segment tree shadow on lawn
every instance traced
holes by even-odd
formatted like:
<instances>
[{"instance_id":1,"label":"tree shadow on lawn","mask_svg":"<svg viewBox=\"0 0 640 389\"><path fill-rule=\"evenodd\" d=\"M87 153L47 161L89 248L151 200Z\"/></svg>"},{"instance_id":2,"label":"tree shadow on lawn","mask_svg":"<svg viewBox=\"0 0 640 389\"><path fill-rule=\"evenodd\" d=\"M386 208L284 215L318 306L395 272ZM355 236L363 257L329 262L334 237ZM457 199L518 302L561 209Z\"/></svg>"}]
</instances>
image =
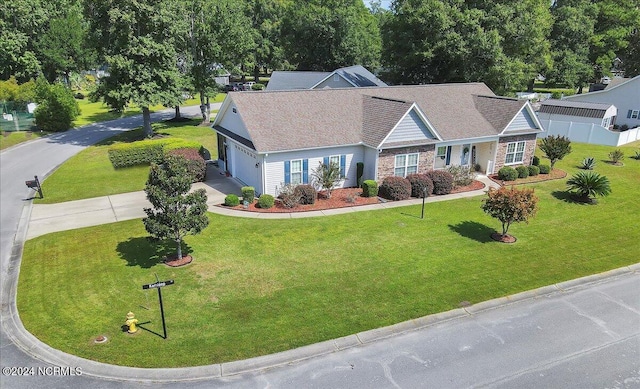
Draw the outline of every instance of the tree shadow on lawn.
<instances>
[{"instance_id":1,"label":"tree shadow on lawn","mask_svg":"<svg viewBox=\"0 0 640 389\"><path fill-rule=\"evenodd\" d=\"M139 266L142 268L149 268L164 263L165 259L175 255L177 251L177 247L174 241L168 240L159 240L149 237L135 237L123 242L118 243L116 249L120 257L127 261L127 266ZM192 252L192 248L184 242L182 244L182 251L183 255L187 255Z\"/></svg>"},{"instance_id":2,"label":"tree shadow on lawn","mask_svg":"<svg viewBox=\"0 0 640 389\"><path fill-rule=\"evenodd\" d=\"M570 192L566 191L554 191L550 193L553 197L557 199L568 203L582 205L589 205L590 203L591 202L580 201L576 199L574 195Z\"/></svg>"},{"instance_id":3,"label":"tree shadow on lawn","mask_svg":"<svg viewBox=\"0 0 640 389\"><path fill-rule=\"evenodd\" d=\"M496 232L496 230L477 222L471 221L464 221L454 225L449 225L449 228L453 231L464 237L470 238L482 243L495 242L491 237L492 233Z\"/></svg>"}]
</instances>

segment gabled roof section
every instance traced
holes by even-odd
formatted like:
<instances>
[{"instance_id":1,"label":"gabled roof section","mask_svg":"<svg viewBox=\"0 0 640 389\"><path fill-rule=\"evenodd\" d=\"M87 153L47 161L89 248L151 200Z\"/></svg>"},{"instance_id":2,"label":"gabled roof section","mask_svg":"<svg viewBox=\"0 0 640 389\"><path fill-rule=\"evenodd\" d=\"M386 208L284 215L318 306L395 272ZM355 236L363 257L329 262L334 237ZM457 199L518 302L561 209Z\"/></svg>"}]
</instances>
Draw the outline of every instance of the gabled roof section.
<instances>
[{"instance_id":1,"label":"gabled roof section","mask_svg":"<svg viewBox=\"0 0 640 389\"><path fill-rule=\"evenodd\" d=\"M577 94L569 96L564 97L565 100L575 100L580 101L581 97L594 95L601 94L605 94L610 92L625 85L633 83L638 83L640 86L640 75L630 79L625 78L624 81L616 81L613 85L609 85L603 90L595 91L581 94Z\"/></svg>"},{"instance_id":2,"label":"gabled roof section","mask_svg":"<svg viewBox=\"0 0 640 389\"><path fill-rule=\"evenodd\" d=\"M377 77L361 65L354 65L354 66L337 69L334 73L339 75L355 87L387 86L388 85L377 78Z\"/></svg>"},{"instance_id":3,"label":"gabled roof section","mask_svg":"<svg viewBox=\"0 0 640 389\"><path fill-rule=\"evenodd\" d=\"M521 100L496 96L480 96L474 96L475 105L484 118L496 129L500 132L504 131L511 122L526 104L526 100Z\"/></svg>"},{"instance_id":4,"label":"gabled roof section","mask_svg":"<svg viewBox=\"0 0 640 389\"><path fill-rule=\"evenodd\" d=\"M287 90L310 89L332 74L332 72L293 71L274 71L271 75L270 79L267 85L266 90L270 91L275 90Z\"/></svg>"},{"instance_id":5,"label":"gabled roof section","mask_svg":"<svg viewBox=\"0 0 640 389\"><path fill-rule=\"evenodd\" d=\"M378 148L391 131L404 116L412 106L413 102L406 101L373 96L362 96L363 106L363 115L362 120L363 126L362 137L363 143L374 148Z\"/></svg>"},{"instance_id":6,"label":"gabled roof section","mask_svg":"<svg viewBox=\"0 0 640 389\"><path fill-rule=\"evenodd\" d=\"M553 100L547 100L542 103L539 112L544 113L563 115L584 117L593 118L603 118L606 112L613 104L583 102L567 100Z\"/></svg>"}]
</instances>

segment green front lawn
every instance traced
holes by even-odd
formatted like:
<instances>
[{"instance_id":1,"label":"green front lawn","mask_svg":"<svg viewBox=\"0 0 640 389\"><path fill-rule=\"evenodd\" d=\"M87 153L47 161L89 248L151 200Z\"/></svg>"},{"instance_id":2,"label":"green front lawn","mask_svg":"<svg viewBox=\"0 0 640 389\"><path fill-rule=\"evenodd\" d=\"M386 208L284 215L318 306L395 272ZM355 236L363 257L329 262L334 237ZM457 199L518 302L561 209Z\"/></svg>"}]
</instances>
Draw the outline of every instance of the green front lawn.
<instances>
[{"instance_id":1,"label":"green front lawn","mask_svg":"<svg viewBox=\"0 0 640 389\"><path fill-rule=\"evenodd\" d=\"M49 133L42 132L20 131L14 132L3 132L0 135L0 150L3 150L12 146L31 140L36 139L40 137L48 134Z\"/></svg>"},{"instance_id":2,"label":"green front lawn","mask_svg":"<svg viewBox=\"0 0 640 389\"><path fill-rule=\"evenodd\" d=\"M635 227L640 209L637 194L640 187L640 162L627 157L620 168L604 162L613 148L573 143L573 152L556 166L572 175L584 156L597 157L596 170L610 178L613 193L592 206L567 201L565 179L532 184L540 200L538 215L528 224L514 224L508 231L519 239L514 245L492 241L488 235L501 225L480 210L481 197L426 204L424 220L419 219L420 205L328 217L277 220L236 218L210 214L211 225L200 235L186 238L187 250L196 258L190 266L169 269L159 262L173 247L163 248L148 239L140 219L47 235L26 242L18 287L18 306L23 323L30 332L53 347L86 358L114 364L145 367L169 367L201 365L236 360L281 351L460 307L461 301L478 302L635 263L640 249L640 230ZM163 289L168 336L164 341L156 290L143 291L141 285L154 282L156 272L160 280L174 279L176 284ZM144 328L134 336L120 330L129 310L134 312ZM93 339L100 334L110 338L106 344L93 344ZM634 147L622 147L628 157L633 154Z\"/></svg>"},{"instance_id":3,"label":"green front lawn","mask_svg":"<svg viewBox=\"0 0 640 389\"><path fill-rule=\"evenodd\" d=\"M94 146L90 146L73 157L66 162L41 184L46 198L34 200L38 203L47 204L129 192L143 190L149 171L149 166L141 166L119 169L114 169L108 157L108 148L115 142L128 142L143 138L142 131L137 129L106 140ZM154 123L153 127L156 133L197 141L210 151L212 158L217 158L216 134L207 126L199 126L200 120L196 119L190 121Z\"/></svg>"}]
</instances>

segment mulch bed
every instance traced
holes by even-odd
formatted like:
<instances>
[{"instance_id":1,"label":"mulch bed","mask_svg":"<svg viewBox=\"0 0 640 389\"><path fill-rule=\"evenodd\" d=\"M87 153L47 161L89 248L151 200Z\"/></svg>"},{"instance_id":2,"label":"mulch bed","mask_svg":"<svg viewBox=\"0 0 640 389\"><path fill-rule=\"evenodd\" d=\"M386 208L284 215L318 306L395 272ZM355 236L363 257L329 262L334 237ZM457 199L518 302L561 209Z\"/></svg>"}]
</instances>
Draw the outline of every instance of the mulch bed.
<instances>
[{"instance_id":1,"label":"mulch bed","mask_svg":"<svg viewBox=\"0 0 640 389\"><path fill-rule=\"evenodd\" d=\"M491 238L496 241L504 243L515 243L517 239L514 236L507 234L503 236L502 234L496 232L491 234Z\"/></svg>"},{"instance_id":2,"label":"mulch bed","mask_svg":"<svg viewBox=\"0 0 640 389\"><path fill-rule=\"evenodd\" d=\"M165 265L169 266L170 267L177 267L184 266L192 262L193 259L191 255L185 255L181 257L183 258L177 258L177 255L172 255L174 256L169 257L164 261Z\"/></svg>"},{"instance_id":3,"label":"mulch bed","mask_svg":"<svg viewBox=\"0 0 640 389\"><path fill-rule=\"evenodd\" d=\"M554 169L548 174L540 174L536 176L530 176L524 179L519 178L514 181L504 181L499 179L497 174L487 176L492 180L502 186L506 186L523 184L540 182L559 179L566 177L568 175L565 171L558 169Z\"/></svg>"},{"instance_id":4,"label":"mulch bed","mask_svg":"<svg viewBox=\"0 0 640 389\"><path fill-rule=\"evenodd\" d=\"M243 205L232 207L232 209L250 212L271 213L305 212L348 207L376 204L382 201L379 197L362 197L362 188L345 188L343 189L334 189L330 198L328 198L321 192L314 204L306 205L299 205L293 208L285 208L277 198L275 204L272 208L266 209L257 207L257 201L251 204L245 209ZM450 193L459 193L477 190L486 187L481 181L473 181L470 185L456 188ZM228 207L223 205L218 205L222 207Z\"/></svg>"}]
</instances>

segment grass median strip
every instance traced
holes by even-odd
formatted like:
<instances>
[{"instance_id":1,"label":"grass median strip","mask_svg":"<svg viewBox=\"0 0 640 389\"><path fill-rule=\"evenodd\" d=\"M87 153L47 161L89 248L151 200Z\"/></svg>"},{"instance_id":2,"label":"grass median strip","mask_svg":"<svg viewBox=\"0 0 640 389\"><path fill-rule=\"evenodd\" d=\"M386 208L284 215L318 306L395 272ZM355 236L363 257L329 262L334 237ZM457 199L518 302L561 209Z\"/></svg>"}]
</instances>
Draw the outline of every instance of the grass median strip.
<instances>
[{"instance_id":1,"label":"grass median strip","mask_svg":"<svg viewBox=\"0 0 640 389\"><path fill-rule=\"evenodd\" d=\"M424 220L420 220L420 205L318 218L275 220L234 218L210 214L211 224L201 235L187 237L186 244L195 262L183 268L167 268L160 259L174 249L172 244L162 247L148 239L140 219L42 236L26 242L19 282L18 307L22 321L30 332L51 346L82 357L115 364L145 367L174 367L213 364L277 352L456 308L464 301L479 302L635 263L640 249L640 230L631 228L640 209L637 198L640 161L629 159L622 168L601 162L596 169L610 178L614 193L593 205L576 204L564 198L565 180L549 181L532 185L540 199L540 212L530 223L513 225L510 230L519 240L514 244L495 243L488 235L500 226L480 209L481 197L426 204ZM586 152L604 160L610 148L575 144L573 153L557 166L572 175ZM160 280L174 279L175 284L163 289L168 339L161 339L162 330L156 290L142 290L142 285L154 282L156 272ZM132 310L145 328L133 336L120 331L127 312ZM100 334L108 337L108 343L94 344L91 340Z\"/></svg>"}]
</instances>

